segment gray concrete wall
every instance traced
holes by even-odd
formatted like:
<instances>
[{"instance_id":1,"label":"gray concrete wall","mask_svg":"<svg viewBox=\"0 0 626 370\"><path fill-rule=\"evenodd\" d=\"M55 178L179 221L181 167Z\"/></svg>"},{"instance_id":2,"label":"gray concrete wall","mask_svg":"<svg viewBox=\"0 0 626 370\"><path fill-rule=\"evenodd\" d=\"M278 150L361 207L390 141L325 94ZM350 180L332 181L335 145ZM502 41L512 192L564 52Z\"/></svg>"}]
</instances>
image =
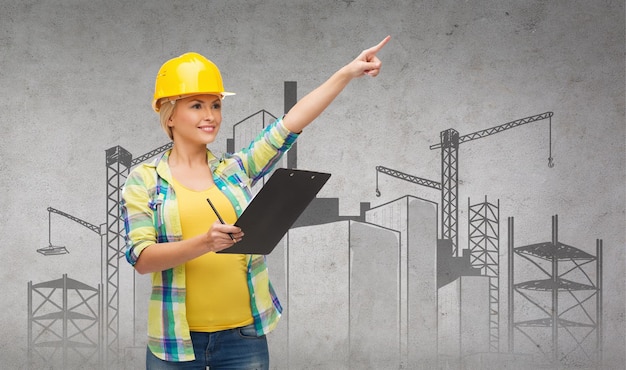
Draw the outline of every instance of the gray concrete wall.
<instances>
[{"instance_id":1,"label":"gray concrete wall","mask_svg":"<svg viewBox=\"0 0 626 370\"><path fill-rule=\"evenodd\" d=\"M552 240L551 216L559 215L558 240L594 256L597 238L603 242L601 305L589 308L592 317L600 306L602 327L601 353L605 369L620 368L624 362L624 258L625 236L624 3L619 1L358 1L152 1L148 2L55 0L39 1L3 0L0 11L0 105L2 114L0 235L4 252L0 264L0 282L3 294L0 304L0 357L5 368L26 368L29 334L41 329L29 317L27 285L56 280L64 275L93 287L101 283L101 237L97 232L46 208L55 208L96 226L106 222L107 204L106 150L119 145L136 157L168 143L150 106L155 74L162 62L189 50L205 54L221 68L226 88L238 94L225 100L222 138L210 147L223 153L235 123L260 110L282 115L284 81L296 81L300 98L364 49L390 34L393 38L380 54L384 64L380 77L357 79L298 141L298 167L333 173L319 197L339 198L339 216L359 216L362 201L375 207L409 195L440 204L441 192L382 174L376 175L375 166L383 166L426 179L441 181L441 151L428 148L440 142L440 132L453 127L461 136L545 112L554 112L553 117L460 144L458 167L458 249L468 249L468 199L499 201L500 216L501 288L506 287L506 218L514 217L516 247ZM127 360L122 366L133 368L142 362L142 345L144 312L133 308L133 274L123 260L120 266L120 342ZM540 360L540 353L507 353L507 331L502 326L501 351L511 358ZM317 318L330 343L346 342L322 323L338 319L331 314ZM65 247L70 253L46 257L36 251L51 244ZM345 226L322 238L330 250L334 234L346 249ZM516 280L541 278L529 267L518 266ZM330 255L315 254L314 267L328 266ZM302 240L315 240L316 227L298 232ZM350 358L347 346L336 349L342 360ZM494 356L478 353L469 359L475 363ZM276 269L297 274L297 265ZM285 286L285 274L278 274L276 285ZM295 275L296 281L313 281L313 277ZM501 291L502 307L507 307L506 291ZM323 337L313 337L310 343L325 343ZM303 312L289 312L288 317L302 317ZM320 358L319 363L333 363L333 359ZM548 156L554 158L554 167L548 167ZM564 360L560 368L576 366ZM591 283L599 282L592 268ZM502 312L501 326L506 324L506 312Z\"/></svg>"}]
</instances>

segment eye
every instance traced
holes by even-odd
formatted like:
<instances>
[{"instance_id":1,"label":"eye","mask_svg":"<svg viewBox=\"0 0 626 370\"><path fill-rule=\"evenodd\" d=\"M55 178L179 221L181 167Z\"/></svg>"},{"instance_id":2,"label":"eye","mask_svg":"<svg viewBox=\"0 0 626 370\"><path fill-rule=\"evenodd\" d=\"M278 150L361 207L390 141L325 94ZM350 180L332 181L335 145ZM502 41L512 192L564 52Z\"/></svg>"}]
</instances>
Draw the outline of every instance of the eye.
<instances>
[{"instance_id":1,"label":"eye","mask_svg":"<svg viewBox=\"0 0 626 370\"><path fill-rule=\"evenodd\" d=\"M191 108L194 109L201 109L201 105L200 103L196 103L192 105Z\"/></svg>"},{"instance_id":2,"label":"eye","mask_svg":"<svg viewBox=\"0 0 626 370\"><path fill-rule=\"evenodd\" d=\"M216 102L212 105L212 109L218 110L221 109L221 103L217 102Z\"/></svg>"}]
</instances>

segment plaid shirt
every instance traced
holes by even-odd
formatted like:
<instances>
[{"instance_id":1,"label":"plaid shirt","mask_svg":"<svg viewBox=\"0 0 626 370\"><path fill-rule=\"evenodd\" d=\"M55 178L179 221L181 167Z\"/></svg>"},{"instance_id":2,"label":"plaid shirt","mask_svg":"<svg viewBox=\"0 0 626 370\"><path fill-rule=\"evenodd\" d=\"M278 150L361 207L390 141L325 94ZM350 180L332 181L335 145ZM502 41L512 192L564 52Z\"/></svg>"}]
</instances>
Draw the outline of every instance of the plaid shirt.
<instances>
[{"instance_id":1,"label":"plaid shirt","mask_svg":"<svg viewBox=\"0 0 626 370\"><path fill-rule=\"evenodd\" d=\"M171 185L171 174L168 164L169 150L159 158L135 168L128 176L122 194L121 208L126 230L126 260L134 266L143 250L154 243L163 243L183 240L176 196ZM270 172L284 153L292 146L298 135L288 131L280 119L264 129L248 147L235 154L228 154L219 160L207 149L207 161L214 175L214 182L231 202L239 217L251 199L251 186ZM158 358L169 361L190 361L195 358L186 317L185 268L183 264L173 268L152 274L152 290L148 313L148 347ZM269 280L265 257L261 255L249 255L247 278L254 324L259 335L267 334L275 328L281 315L282 309Z\"/></svg>"}]
</instances>

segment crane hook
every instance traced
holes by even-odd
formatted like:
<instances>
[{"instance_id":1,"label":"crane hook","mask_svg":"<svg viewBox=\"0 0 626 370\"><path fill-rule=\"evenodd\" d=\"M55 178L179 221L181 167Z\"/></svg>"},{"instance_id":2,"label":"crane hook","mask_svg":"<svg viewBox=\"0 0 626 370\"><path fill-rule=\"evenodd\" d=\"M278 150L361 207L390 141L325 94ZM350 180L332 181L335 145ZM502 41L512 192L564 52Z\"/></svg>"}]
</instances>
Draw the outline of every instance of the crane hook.
<instances>
[{"instance_id":1,"label":"crane hook","mask_svg":"<svg viewBox=\"0 0 626 370\"><path fill-rule=\"evenodd\" d=\"M552 157L549 157L548 160L548 166L549 168L553 168L555 166L554 161Z\"/></svg>"},{"instance_id":2,"label":"crane hook","mask_svg":"<svg viewBox=\"0 0 626 370\"><path fill-rule=\"evenodd\" d=\"M375 193L376 191L376 196L379 197L381 196L381 192L379 191L379 187L378 170L378 166L376 169L376 188Z\"/></svg>"}]
</instances>

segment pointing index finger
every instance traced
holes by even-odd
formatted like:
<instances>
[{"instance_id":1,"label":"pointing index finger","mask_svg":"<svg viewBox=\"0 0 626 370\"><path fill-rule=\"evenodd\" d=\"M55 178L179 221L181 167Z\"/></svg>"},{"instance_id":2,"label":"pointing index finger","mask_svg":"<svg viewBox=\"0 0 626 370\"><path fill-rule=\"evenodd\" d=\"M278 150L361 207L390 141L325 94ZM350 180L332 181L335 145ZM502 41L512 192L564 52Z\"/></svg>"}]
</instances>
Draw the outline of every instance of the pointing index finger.
<instances>
[{"instance_id":1,"label":"pointing index finger","mask_svg":"<svg viewBox=\"0 0 626 370\"><path fill-rule=\"evenodd\" d=\"M383 39L380 43L373 47L369 49L369 52L374 55L380 51L391 38L391 36L389 35Z\"/></svg>"}]
</instances>

